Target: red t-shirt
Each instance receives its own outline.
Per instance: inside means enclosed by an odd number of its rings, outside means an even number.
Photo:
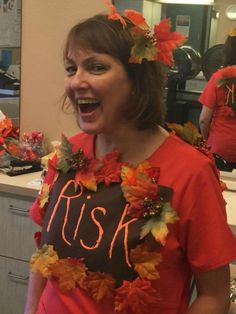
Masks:
[[[233,112],[226,103],[228,98],[233,98],[236,103],[236,92],[230,87],[226,89],[223,85],[218,88],[218,80],[222,78],[222,74],[225,69],[229,69],[231,70],[230,74],[236,79],[236,67],[227,67],[219,70],[212,75],[198,101],[203,105],[208,107],[214,110],[212,120],[210,127],[207,143],[209,145],[211,152],[218,154],[226,160],[230,162],[236,162],[236,113]],[[236,89],[236,85],[234,82],[234,89]]]
[[[227,224],[225,206],[218,180],[217,171],[210,159],[172,134],[165,141],[148,159],[153,166],[160,167],[160,173],[159,184],[172,188],[174,192],[171,205],[177,212],[179,220],[174,223],[168,225],[169,232],[167,237],[165,246],[159,248],[163,261],[158,265],[159,279],[152,282],[157,291],[159,298],[159,303],[148,310],[148,314],[185,314],[189,299],[189,289],[192,273],[210,270],[225,265],[236,258],[236,240]],[[114,304],[107,301],[96,303],[89,293],[79,288],[74,289],[67,293],[60,291],[56,280],[48,280],[46,287],[42,295],[37,313],[86,314],[115,314]],[[121,273],[124,268],[122,264],[124,240],[123,236],[115,242],[113,264],[105,258],[110,247],[111,235],[114,231],[112,227],[113,223],[112,219],[108,219],[103,235],[105,240],[101,244],[103,254],[86,255],[89,267],[94,268],[97,264],[104,271],[112,272],[119,277],[132,278],[132,273]],[[99,193],[104,194],[104,190],[98,191],[94,197],[94,202],[98,201],[97,205],[107,209],[111,207],[114,213],[114,222],[116,218],[116,214],[119,210],[118,204],[125,204],[115,184],[110,193],[106,193],[106,202],[102,203]],[[82,147],[87,156],[93,157],[93,135],[79,134],[70,139],[78,147]],[[57,233],[61,233],[60,219],[52,223],[53,234],[46,239],[48,244],[53,243],[60,252],[58,238],[53,236]],[[86,225],[80,235],[84,242],[92,245],[93,241],[93,230]],[[31,218],[40,224],[42,223],[36,201],[30,210]],[[78,245],[75,252],[64,244],[64,248],[60,253],[62,257],[69,256],[75,256],[81,249]],[[128,230],[128,238],[132,241],[140,237],[135,227]],[[56,196],[52,190],[52,202]],[[70,225],[73,230],[73,220]],[[61,179],[58,180],[59,187]],[[109,210],[106,215],[109,217]],[[47,212],[45,217],[47,221]]]

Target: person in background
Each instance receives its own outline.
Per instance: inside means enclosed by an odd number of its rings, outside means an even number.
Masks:
[[[127,9],[122,16],[112,4],[108,3],[110,13],[96,15],[77,24],[69,31],[64,52],[65,76],[65,92],[73,107],[80,131],[69,139],[63,135],[60,149],[48,163],[48,169],[39,195],[30,209],[31,218],[42,227],[41,233],[34,234],[38,247],[31,259],[31,269],[25,313],[90,314],[184,314],[226,314],[229,307],[229,288],[230,282],[229,263],[236,258],[236,240],[227,224],[225,207],[217,171],[211,159],[163,128],[165,113],[163,95],[166,82],[166,65],[172,65],[172,50],[183,42],[183,36],[170,30],[170,20],[166,19],[155,25],[153,34],[141,13]],[[197,297],[189,307],[191,281],[194,277],[197,289]]]
[[[215,72],[207,83],[199,99],[199,101],[202,105],[199,121],[200,129],[203,136],[206,140],[211,152],[216,154],[224,158],[232,168],[236,168],[236,28],[231,29],[225,42],[224,57],[224,67]]]

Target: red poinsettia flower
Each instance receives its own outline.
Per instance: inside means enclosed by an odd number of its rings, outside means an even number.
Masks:
[[[186,39],[181,33],[177,32],[170,32],[171,24],[170,25],[170,20],[168,17],[167,19],[163,19],[159,24],[154,26],[154,37],[156,41],[155,47],[156,46],[158,50],[158,52],[156,60],[160,61],[167,65],[171,66],[173,63],[172,51],[179,46],[183,44]]]
[[[151,286],[151,282],[137,278],[132,282],[124,281],[122,286],[116,289],[115,302],[115,310],[122,313],[143,314],[148,314],[152,308],[159,300],[157,295],[157,291]]]
[[[119,183],[121,180],[120,176],[121,172],[121,167],[122,163],[118,161],[120,157],[120,153],[118,151],[114,151],[104,156],[101,161],[103,165],[100,170],[96,172],[96,175],[97,183],[101,183],[103,182],[108,186],[112,183]]]

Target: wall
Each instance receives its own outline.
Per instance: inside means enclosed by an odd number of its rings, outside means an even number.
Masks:
[[[21,90],[20,113],[20,128],[21,134],[25,131],[31,131],[38,130],[44,132],[47,141],[56,140],[60,139],[62,133],[69,136],[76,132],[78,128],[75,122],[73,115],[66,115],[61,110],[61,99],[64,89],[64,72],[62,58],[63,43],[67,33],[71,26],[81,19],[97,13],[104,12],[105,8],[102,0],[71,0],[67,1],[63,0],[24,0],[22,7],[22,49],[21,72]]]
[[[235,0],[215,0],[216,6],[220,13],[217,30],[216,37],[216,42],[217,44],[221,43],[225,43],[224,42],[227,36],[227,34],[230,28],[235,27],[236,27],[236,21],[232,21],[227,18],[225,14],[225,11],[226,7],[232,4],[235,4]]]

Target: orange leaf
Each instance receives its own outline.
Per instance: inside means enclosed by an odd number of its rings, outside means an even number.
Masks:
[[[107,273],[93,272],[89,272],[87,278],[86,283],[88,288],[91,292],[94,299],[98,302],[104,298],[109,298],[113,297],[113,293],[115,285],[115,281],[112,276],[111,274]]]
[[[153,305],[157,304],[158,300],[159,300],[157,294],[156,290],[152,288],[150,281],[142,280],[138,278],[131,282],[124,281],[122,286],[116,289],[115,301],[115,310],[119,312],[126,313],[144,314],[148,314],[152,309]]]
[[[49,196],[50,186],[46,183],[44,183],[41,188],[41,190],[39,196],[39,205],[42,209],[48,201],[49,200]]]
[[[109,10],[110,11],[108,15],[108,19],[115,20],[119,20],[123,26],[124,28],[126,25],[126,23],[123,17],[117,12],[116,7],[111,3],[112,2],[108,0],[104,0],[104,2],[107,6]]]
[[[162,259],[161,254],[158,253],[154,251],[150,251],[148,245],[145,243],[139,245],[134,249],[132,249],[130,255],[132,263],[134,264],[134,268],[141,278],[141,279],[154,280],[159,278],[160,277],[158,272],[156,268],[159,263],[160,263]]]
[[[42,275],[43,277],[47,278],[51,275],[52,271],[52,269],[58,260],[59,259],[57,254],[54,250],[52,245],[43,245],[42,249],[37,249],[35,253],[32,256],[30,262],[31,271],[36,272],[34,271],[39,271]]]
[[[52,276],[58,278],[59,286],[63,291],[67,291],[72,289],[76,287],[77,283],[81,288],[85,288],[86,268],[83,262],[79,259],[76,259],[69,258],[65,259],[60,259],[54,266],[52,270]]]
[[[133,10],[124,10],[124,13],[127,18],[136,26],[144,30],[149,30],[149,25],[147,24],[145,19],[141,13],[137,11]]]

